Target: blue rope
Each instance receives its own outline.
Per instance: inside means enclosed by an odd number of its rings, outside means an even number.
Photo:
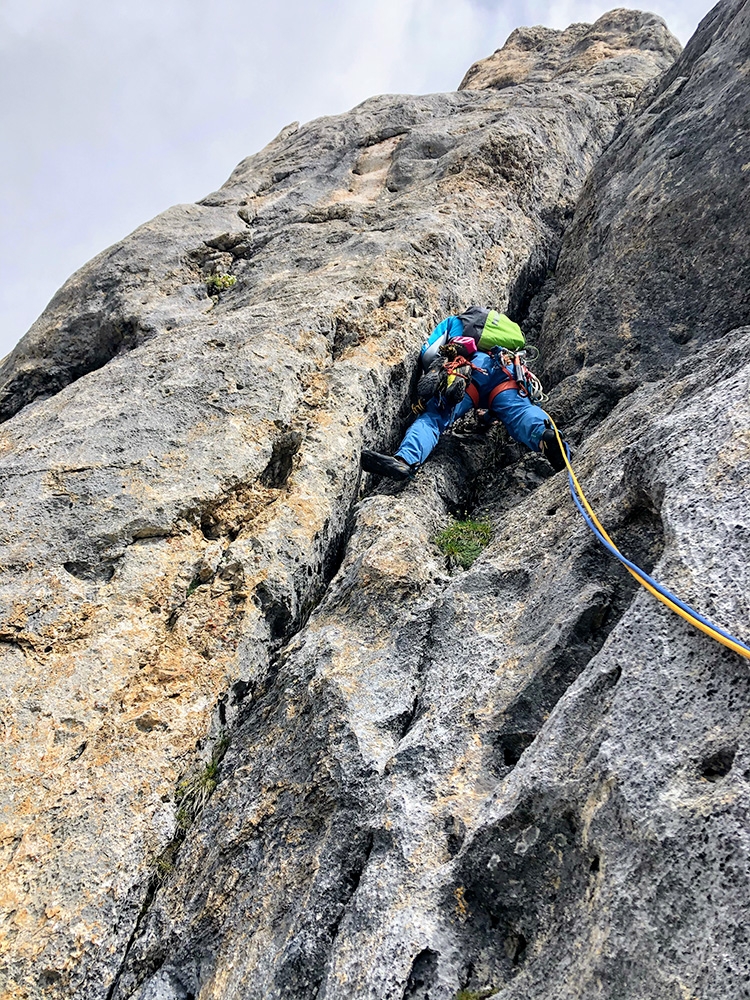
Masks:
[[[569,487],[572,498],[587,525],[603,546],[623,564],[652,586],[656,590],[702,624],[745,649],[750,655],[750,648],[739,640],[697,613],[670,591],[629,560],[603,537],[585,510],[577,495],[571,474],[568,472]],[[566,443],[566,451],[570,460],[570,452]]]

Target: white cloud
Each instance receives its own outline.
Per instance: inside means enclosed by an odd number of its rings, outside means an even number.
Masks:
[[[273,6],[263,0],[65,0],[2,0],[0,15],[0,130],[5,142],[0,167],[0,356],[19,338],[65,278],[90,257],[172,203],[197,199],[222,184],[238,161],[261,147],[291,120],[338,113],[375,94],[428,92],[455,89],[471,63],[497,49],[516,25],[541,23],[560,28],[575,20],[592,20],[614,4],[580,0],[532,0],[504,4],[490,0],[358,0],[281,1]],[[685,40],[703,9],[666,0],[654,7]]]

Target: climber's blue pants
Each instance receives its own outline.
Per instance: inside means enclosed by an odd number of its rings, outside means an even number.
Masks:
[[[467,413],[474,405],[467,393],[456,406],[442,409],[437,400],[433,399],[429,402],[424,413],[419,416],[408,429],[396,454],[410,465],[419,465],[424,462],[436,445],[441,434],[446,430],[460,417]],[[535,451],[539,451],[539,443],[545,428],[546,413],[515,389],[508,389],[497,394],[492,401],[490,409],[504,424],[512,438]]]

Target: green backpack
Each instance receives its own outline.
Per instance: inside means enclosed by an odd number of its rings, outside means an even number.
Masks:
[[[488,352],[498,346],[512,351],[524,349],[525,345],[525,338],[518,324],[514,322],[504,315],[494,310],[490,310],[485,321],[477,346],[480,351]]]

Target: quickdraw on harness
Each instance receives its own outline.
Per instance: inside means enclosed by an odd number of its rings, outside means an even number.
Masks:
[[[441,402],[454,406],[463,398],[465,392],[470,390],[473,370],[485,374],[486,370],[472,363],[461,348],[450,342],[439,348],[439,356],[419,381],[417,388],[418,398],[411,410],[416,414],[425,412],[426,400],[437,397]]]
[[[539,406],[548,399],[538,378],[525,363],[530,351],[522,350],[512,352],[496,346],[490,353],[493,370],[501,372],[507,377],[491,389],[487,398],[487,407],[491,408],[492,402],[499,393],[513,388]],[[475,407],[479,406],[480,395],[476,386],[469,384],[466,390]],[[534,351],[533,361],[539,357],[538,352]]]
[[[459,354],[457,356],[444,362],[442,367],[447,376],[449,386],[452,378],[461,378],[468,384],[472,379],[471,371],[486,373],[486,369],[474,364],[468,359]],[[442,348],[441,352],[448,349]]]
[[[520,365],[523,375],[523,381],[526,393],[533,403],[540,406],[548,401],[549,397],[544,391],[541,381],[527,365],[526,360],[533,364],[539,359],[539,351],[531,346],[514,354],[514,369],[518,371]]]

